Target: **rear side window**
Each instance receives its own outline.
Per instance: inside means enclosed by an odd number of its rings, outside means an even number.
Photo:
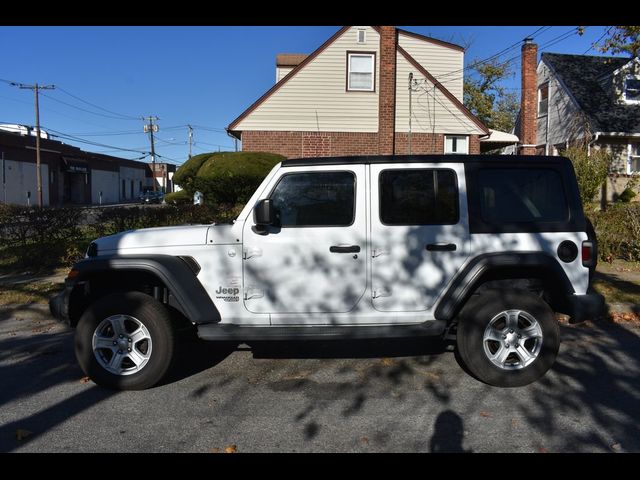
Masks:
[[[279,218],[281,227],[350,226],[354,220],[355,186],[355,175],[351,172],[314,172],[312,173],[297,173],[287,174],[282,177],[270,196]]]
[[[478,172],[477,182],[480,192],[480,213],[483,221],[492,224],[567,222],[569,218],[569,210],[563,186],[562,179],[558,171],[551,169],[513,169],[485,168]]]
[[[386,170],[381,172],[379,180],[380,192],[380,218],[382,223],[388,225],[413,225],[454,224],[458,223],[458,194],[456,176],[454,170],[444,169],[410,169],[408,170]]]

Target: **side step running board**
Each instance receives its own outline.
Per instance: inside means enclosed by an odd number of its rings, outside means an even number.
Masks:
[[[420,336],[438,336],[443,334],[447,323],[442,320],[433,320],[421,324],[407,325],[361,326],[244,326],[218,324],[204,324],[198,325],[198,335],[202,340],[221,341],[290,340],[363,339],[402,338]]]

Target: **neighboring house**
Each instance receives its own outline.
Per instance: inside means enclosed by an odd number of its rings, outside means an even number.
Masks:
[[[100,204],[136,201],[151,174],[149,165],[145,163],[97,153],[86,152],[76,147],[48,138],[48,135],[41,131],[41,170],[43,201],[44,206],[58,206],[70,204]],[[18,126],[0,126],[0,174],[2,178],[2,184],[0,192],[0,203],[38,205],[37,184],[35,131],[32,127]]]
[[[611,171],[617,179],[612,179],[610,194],[624,188],[627,176],[640,172],[640,60],[626,58],[543,53],[537,68],[537,145],[539,150],[554,155],[561,148],[576,141],[588,142],[589,148],[603,149],[612,154],[613,160]]]
[[[267,151],[293,157],[393,154],[424,153],[480,153],[480,138],[489,134],[487,127],[463,106],[463,79],[464,49],[456,45],[388,26],[348,26],[342,28],[311,54],[279,54],[276,63],[276,84],[228,126],[229,133],[241,140],[243,151]],[[409,92],[409,74],[414,78],[414,88]]]

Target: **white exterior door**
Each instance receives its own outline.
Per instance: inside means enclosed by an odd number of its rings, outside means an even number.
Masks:
[[[413,163],[388,165],[371,165],[371,191],[372,302],[375,310],[385,312],[411,312],[424,311],[431,308],[469,255],[468,218],[463,165],[458,163],[444,163],[427,166]]]
[[[361,300],[366,289],[367,246],[366,241],[366,202],[365,167],[360,165],[346,167],[322,166],[285,168],[266,188],[264,198],[271,198],[281,225],[270,227],[265,235],[254,231],[253,217],[247,218],[243,230],[243,261],[244,303],[247,310],[254,313],[287,314],[300,314],[300,323],[331,323],[331,315],[304,315],[318,313],[326,314],[351,312]]]

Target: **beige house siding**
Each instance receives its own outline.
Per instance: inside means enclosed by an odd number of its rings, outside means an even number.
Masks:
[[[464,52],[406,35],[400,32],[398,38],[399,45],[404,49],[460,101],[463,102],[463,80]],[[408,87],[406,76],[402,81],[403,87]],[[450,72],[458,72],[453,74]]]
[[[422,75],[418,72],[416,68],[408,62],[402,54],[398,52],[396,57],[397,61],[396,68],[396,132],[409,132],[409,101],[408,76],[411,71],[420,84],[419,90],[412,93],[412,132],[417,133],[473,134],[479,134],[483,133],[474,122],[465,115],[438,89]],[[436,99],[434,106],[434,90]]]
[[[370,27],[354,27],[347,30],[323,51],[307,64],[268,98],[235,126],[234,130],[247,131],[251,130],[272,131],[378,132],[379,45],[380,39],[376,30]],[[376,52],[375,84],[376,92],[346,92],[347,51]],[[357,29],[366,29],[366,44],[357,44]]]
[[[277,66],[276,69],[276,83],[278,82],[288,74],[295,67],[291,66]]]

